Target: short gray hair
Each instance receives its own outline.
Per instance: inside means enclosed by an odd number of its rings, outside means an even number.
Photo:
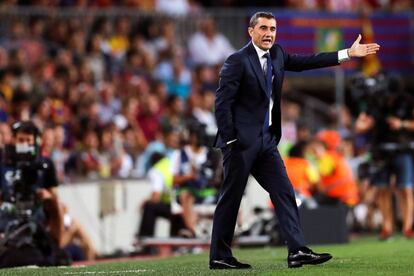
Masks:
[[[250,27],[254,28],[257,23],[259,18],[275,19],[276,20],[275,16],[272,13],[268,12],[256,12],[251,18],[249,22],[249,27]]]

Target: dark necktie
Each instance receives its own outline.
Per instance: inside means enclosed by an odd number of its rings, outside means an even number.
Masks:
[[[272,92],[272,67],[270,55],[271,54],[267,53],[263,55],[266,59],[266,62],[264,66],[264,70],[266,82],[266,94],[269,99],[271,98]],[[263,126],[263,132],[268,132],[269,130],[269,107],[266,112],[265,118]]]
[[[272,91],[272,67],[271,58],[269,53],[267,53],[263,55],[266,59],[266,61],[264,70],[266,82],[266,86],[267,90],[266,93],[269,99],[271,97]]]

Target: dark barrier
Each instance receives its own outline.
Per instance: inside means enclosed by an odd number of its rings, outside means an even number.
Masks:
[[[348,228],[346,222],[348,208],[344,205],[338,205],[328,206],[320,206],[315,209],[300,208],[299,210],[302,226],[304,233],[306,244],[318,244],[341,243],[346,243],[349,241],[348,232]]]

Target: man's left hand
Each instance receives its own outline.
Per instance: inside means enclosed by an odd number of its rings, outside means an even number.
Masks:
[[[348,50],[348,54],[350,58],[355,57],[364,57],[371,54],[375,54],[379,51],[380,47],[377,43],[361,44],[360,43],[362,37],[360,33],[359,36]]]

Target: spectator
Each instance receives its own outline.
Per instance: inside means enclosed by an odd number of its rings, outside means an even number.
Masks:
[[[317,10],[321,8],[322,4],[320,0],[286,0],[287,4],[286,5],[291,8],[302,10]]]
[[[112,83],[108,82],[104,82],[100,84],[99,95],[100,100],[98,104],[99,105],[98,109],[99,114],[100,124],[104,125],[109,123],[121,110],[121,102],[117,96],[115,96],[115,89]]]
[[[149,199],[145,201],[142,207],[143,212],[140,224],[136,235],[137,241],[136,245],[139,245],[140,240],[145,237],[153,237],[155,233],[155,223],[157,217],[164,217],[170,220],[171,224],[170,231],[170,236],[177,236],[179,230],[183,228],[183,219],[181,214],[177,214],[172,208],[172,204],[173,200],[172,196],[173,182],[173,176],[171,172],[171,161],[159,153],[154,153],[151,157],[151,167],[148,173],[148,178],[151,184],[151,195]]]
[[[186,15],[189,11],[190,6],[189,5],[188,0],[156,0],[155,3],[155,10],[158,12],[164,13],[172,15]]]
[[[70,254],[72,261],[81,261],[86,260],[90,261],[95,260],[98,256],[97,250],[94,247],[90,238],[85,230],[77,219],[73,217],[68,213],[68,209],[66,205],[62,203],[61,206],[63,217],[64,228],[62,240],[62,248]],[[78,247],[81,249],[81,253],[79,254],[77,249]]]
[[[133,162],[133,166],[136,167],[137,165],[137,161],[139,157],[144,151],[147,145],[147,142],[142,132],[139,128],[137,128],[130,126],[128,126],[122,130],[123,137],[124,143],[124,147],[127,154],[131,157]],[[134,176],[132,171],[132,176]]]
[[[113,145],[112,148],[113,151],[111,161],[111,175],[117,177],[123,178],[127,178],[131,176],[131,174],[133,167],[133,162],[132,158],[126,151],[124,147],[124,137],[121,132],[121,131],[115,124],[111,124],[110,127]]]
[[[141,33],[134,33],[131,38],[130,49],[142,53],[146,70],[152,70],[157,60],[156,59],[156,49],[154,49],[153,44],[148,41],[146,41]]]
[[[184,108],[183,101],[179,96],[172,94],[174,95],[169,95],[166,101],[166,109],[163,114],[160,118],[160,126],[162,131],[165,132],[171,130],[175,130],[182,133],[185,131],[186,123],[184,116]]]
[[[183,52],[182,45],[181,47],[180,43],[177,38],[176,25],[174,21],[169,19],[166,19],[160,23],[159,28],[159,35],[153,42],[154,47],[156,50],[159,58],[161,61],[163,56],[170,56],[179,53]]]
[[[194,211],[194,205],[196,201],[200,201],[204,199],[203,188],[207,187],[206,179],[203,178],[203,164],[207,163],[208,148],[204,144],[203,140],[205,135],[203,127],[196,125],[189,128],[189,144],[174,152],[171,157],[172,165],[172,172],[174,176],[174,185],[178,188],[179,200],[183,210],[183,217],[187,230],[189,231],[188,236],[193,237],[196,235],[195,228],[197,220],[196,214]]]
[[[86,35],[84,31],[83,30],[79,28],[72,31],[69,37],[68,45],[68,49],[71,51],[73,56],[75,60],[82,60],[84,57],[86,53]]]
[[[413,9],[414,5],[412,1],[408,0],[392,0],[391,3],[391,9],[395,12],[406,11],[412,9]]]
[[[351,169],[344,158],[337,150],[336,145],[339,145],[340,137],[338,133],[331,131],[323,131],[318,134],[318,139],[312,143],[313,153],[316,158],[319,172],[321,176],[321,180],[317,200],[320,204],[334,204],[341,202],[349,206],[353,206],[358,203],[358,189]]]
[[[164,131],[157,134],[156,139],[149,143],[145,150],[135,163],[136,167],[134,173],[135,177],[142,177],[146,175],[150,167],[150,159],[153,154],[157,152],[162,154],[169,158],[170,158],[173,152],[179,147],[180,141],[180,136],[178,131],[171,129],[169,129]]]
[[[146,139],[150,141],[154,140],[156,134],[159,130],[159,118],[160,104],[158,98],[153,94],[143,97],[141,104],[139,108],[139,112],[137,116],[137,120],[139,125],[143,132]]]
[[[297,195],[307,198],[311,198],[316,190],[317,185],[318,186],[320,178],[318,170],[305,158],[305,154],[308,143],[304,141],[300,141],[290,148],[289,152],[288,157],[284,158],[284,162],[288,175],[291,182]]]
[[[79,171],[85,176],[89,178],[94,179],[98,178],[101,167],[101,162],[99,148],[99,142],[98,137],[95,131],[91,130],[87,130],[84,134],[83,139],[83,146],[82,150],[80,154],[80,166]]]
[[[30,117],[30,97],[27,91],[25,91],[21,89],[18,89],[13,92],[13,95],[11,103],[11,114],[10,114],[14,122],[15,121],[24,120],[28,120]]]
[[[34,113],[32,121],[33,119],[34,124],[38,127],[40,131],[43,131],[46,125],[51,121],[52,117],[52,100],[48,97],[44,97],[40,102],[35,110],[36,110],[35,115]]]
[[[129,47],[129,36],[131,29],[131,23],[130,18],[126,17],[118,17],[115,22],[115,29],[113,34],[108,41],[112,57],[118,62],[123,58],[127,51]]]
[[[194,90],[198,91],[209,90],[214,91],[218,88],[218,84],[219,68],[214,66],[204,65],[199,65],[195,70],[195,79],[193,85]]]
[[[12,99],[13,95],[13,88],[14,90],[13,84],[15,81],[14,77],[10,69],[1,69],[0,74],[0,91],[6,102],[10,103]]]
[[[8,104],[5,99],[3,94],[0,91],[0,122],[7,122],[9,117],[8,114]]]
[[[26,54],[27,59],[26,60],[27,65],[29,68],[36,64],[45,57],[44,56],[47,49],[47,46],[44,41],[43,37],[45,30],[46,24],[44,19],[37,17],[33,17],[29,22],[29,32],[27,37],[22,44],[22,48],[23,48]]]
[[[168,94],[174,94],[179,96],[183,98],[183,99],[187,99],[189,95],[192,82],[192,78],[190,70],[186,67],[183,60],[183,56],[179,54],[175,54],[171,60],[166,59],[157,66],[155,70],[155,74],[158,78],[166,83],[167,87]]]
[[[44,128],[42,133],[41,140],[40,152],[41,156],[51,158],[52,153],[54,149],[55,143],[55,131],[54,126],[50,125]]]
[[[353,12],[357,11],[361,4],[360,1],[354,0],[343,0],[339,1],[331,0],[325,0],[325,6],[328,11],[333,12]]]
[[[209,138],[210,142],[214,138],[217,132],[217,126],[214,114],[213,112],[214,106],[215,95],[213,91],[205,90],[200,93],[200,98],[199,105],[193,108],[193,115],[199,123],[206,127],[206,134]]]
[[[204,18],[200,23],[200,31],[197,32],[190,37],[188,48],[190,52],[190,57],[195,65],[218,65],[222,63],[229,55],[235,51],[234,49],[226,37],[221,34],[217,32],[215,22],[210,18]]]
[[[55,165],[57,177],[59,182],[63,183],[67,180],[65,176],[67,163],[69,159],[70,155],[69,151],[65,148],[65,144],[67,136],[66,135],[64,127],[61,125],[57,125],[54,129],[54,143],[53,150],[51,154],[51,158]]]
[[[80,113],[79,119],[79,123],[78,127],[79,128],[79,133],[85,133],[85,131],[92,130],[96,131],[96,130],[100,129],[103,125],[100,120],[99,115],[99,106],[98,102],[93,99],[86,99],[84,104],[83,109]]]
[[[288,151],[297,140],[297,123],[301,113],[301,107],[297,104],[293,102],[284,100],[281,106],[282,110],[281,115],[282,113],[281,129],[282,127],[282,135],[281,140],[278,147],[282,156],[286,156]]]
[[[10,127],[9,124],[2,122],[0,122],[0,148],[2,148],[5,146],[3,145],[10,144],[12,141],[12,132]]]
[[[101,49],[101,46],[103,42],[103,36],[98,33],[93,33],[86,47],[86,61],[88,65],[92,72],[95,84],[103,81],[106,75],[107,71],[108,61],[108,57],[104,55]]]

